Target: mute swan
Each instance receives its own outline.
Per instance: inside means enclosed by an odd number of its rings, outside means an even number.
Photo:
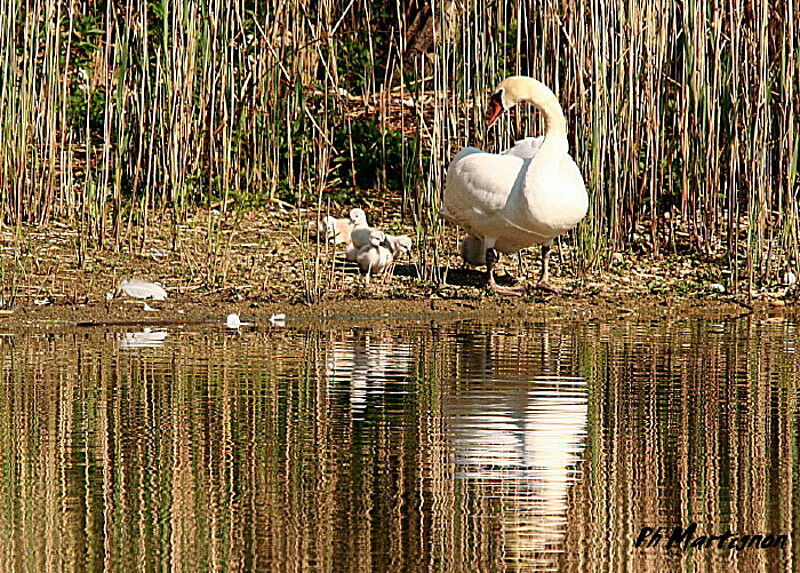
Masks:
[[[472,235],[468,235],[461,242],[460,254],[462,259],[465,263],[474,267],[486,265],[486,251],[483,240]]]
[[[461,259],[467,264],[474,267],[486,265],[486,251],[483,240],[472,235],[469,235],[462,240],[460,251]],[[541,147],[544,140],[543,136],[537,137],[528,137],[516,142],[514,146],[503,152],[502,155],[511,155],[525,159],[533,158]]]
[[[372,229],[369,235],[369,243],[360,248],[356,256],[356,261],[363,272],[368,275],[373,274],[380,274],[391,265],[393,258],[392,252],[383,245],[386,238],[384,232]]]
[[[471,235],[469,235],[462,240],[460,250],[460,255],[465,266],[473,267],[477,267],[486,265],[486,251],[483,240]],[[523,270],[525,266],[522,257],[522,251],[518,251],[518,267],[523,274],[525,274]],[[500,254],[496,253],[497,258],[495,262],[500,261]]]
[[[308,222],[307,226],[310,234],[319,241],[331,241],[336,242],[338,233],[336,228],[339,221],[342,221],[348,223],[349,219],[337,219],[331,216],[326,216],[319,221],[312,220]]]
[[[387,272],[392,275],[394,274],[394,267],[396,264],[396,259],[410,253],[413,245],[411,237],[404,235],[395,235],[385,234],[385,239],[382,246],[388,249],[392,256],[392,262]]]
[[[362,209],[358,208],[353,208],[349,213],[350,224],[352,229],[363,228],[368,226],[366,215]]]
[[[379,231],[370,227],[366,226],[357,229],[353,229],[350,242],[346,245],[345,254],[347,260],[355,262],[358,253],[362,248],[370,245],[373,233]]]
[[[536,287],[556,292],[560,290],[549,282],[548,263],[553,238],[576,226],[588,211],[588,198],[583,179],[577,166],[568,153],[567,129],[566,120],[555,94],[541,82],[525,76],[512,76],[500,83],[490,99],[487,114],[487,126],[492,127],[503,112],[522,102],[532,103],[544,114],[546,125],[544,139],[537,147],[535,138],[527,138],[522,146],[515,146],[504,154],[491,154],[472,147],[461,150],[449,165],[441,216],[463,228],[472,236],[483,241],[488,274],[488,285],[494,290],[503,294],[523,295],[524,287],[508,288],[496,285],[492,269],[497,260],[497,252],[512,253],[535,244],[542,244],[542,272]]]

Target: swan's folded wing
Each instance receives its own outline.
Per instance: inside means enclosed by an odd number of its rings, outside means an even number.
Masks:
[[[472,227],[478,219],[491,216],[502,210],[508,201],[509,196],[520,178],[524,162],[522,158],[509,155],[498,155],[474,151],[466,154],[463,150],[451,163],[448,169],[442,216],[451,221],[468,229]]]
[[[515,142],[514,146],[513,146],[501,154],[516,156],[525,159],[531,159],[536,156],[544,141],[543,135],[538,137],[528,137]]]

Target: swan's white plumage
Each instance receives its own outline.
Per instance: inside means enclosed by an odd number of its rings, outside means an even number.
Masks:
[[[394,235],[386,234],[383,246],[387,248],[391,252],[394,257],[407,254],[411,251],[413,244],[412,239],[406,235]]]
[[[510,253],[535,244],[544,244],[575,226],[587,213],[588,201],[582,177],[577,167],[568,155],[557,159],[556,165],[544,165],[540,156],[526,159],[513,155],[501,155],[482,152],[474,148],[467,148],[457,155],[448,168],[443,216],[475,236],[486,239],[495,238],[494,248],[501,252]]]
[[[365,212],[361,209],[355,208],[350,211],[348,218],[336,218],[329,215],[324,217],[321,221],[317,222],[313,221],[308,224],[312,234],[315,234],[319,240],[325,240],[337,244],[347,244],[351,242],[351,233],[353,229],[363,228],[368,226]]]
[[[393,260],[392,252],[383,245],[386,239],[384,232],[372,229],[370,232],[368,243],[360,248],[356,254],[355,259],[362,271],[368,274],[380,274],[392,264]]]
[[[549,244],[556,237],[575,226],[585,216],[588,209],[588,198],[580,171],[567,151],[566,124],[557,100],[549,88],[530,78],[515,77],[506,80],[497,88],[506,109],[523,100],[538,106],[545,115],[548,128],[543,138],[525,138],[503,154],[486,153],[471,146],[460,151],[449,165],[441,215],[464,229],[471,235],[484,241],[484,246],[505,253],[512,253],[535,244]]]
[[[531,159],[538,153],[544,141],[544,136],[540,136],[538,137],[527,137],[515,142],[514,146],[503,152],[502,155],[510,155],[522,158],[523,159]]]

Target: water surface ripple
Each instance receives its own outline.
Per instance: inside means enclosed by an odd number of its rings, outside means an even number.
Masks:
[[[171,570],[526,571],[715,571],[792,570],[799,556],[793,539],[799,534],[800,495],[795,496],[798,441],[797,326],[785,319],[576,322],[556,317],[548,321],[501,324],[420,321],[366,326],[293,324],[289,327],[227,331],[216,328],[90,329],[54,333],[0,332],[0,571]],[[644,549],[632,545],[641,528],[687,526],[696,521],[700,534],[789,534],[789,542],[782,548],[668,550],[662,545]]]

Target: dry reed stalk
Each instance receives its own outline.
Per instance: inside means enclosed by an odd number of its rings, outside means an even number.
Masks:
[[[403,189],[396,192],[418,227],[425,277],[438,280],[442,226],[436,215],[448,161],[465,143],[501,150],[516,137],[535,134],[543,128],[537,113],[519,109],[494,132],[486,134],[482,117],[487,91],[505,75],[522,73],[538,77],[558,93],[571,127],[571,148],[592,192],[590,215],[574,234],[581,267],[597,265],[611,252],[639,243],[654,254],[678,250],[666,228],[689,233],[692,249],[705,257],[726,259],[731,278],[746,277],[749,291],[798,259],[797,123],[800,110],[797,10],[793,2],[723,0],[677,4],[660,0],[646,4],[592,1],[584,6],[527,0],[478,7],[449,0],[430,7],[415,3],[326,0],[251,4],[210,0],[158,5],[136,0],[93,6],[42,0],[0,0],[0,201],[4,223],[70,221],[80,230],[76,252],[80,263],[91,248],[143,246],[153,213],[171,212],[177,226],[192,206],[219,204],[224,211],[276,197],[306,206],[315,204],[321,189],[326,200],[352,197],[366,155],[376,155],[377,186],[387,186],[393,172],[402,172]],[[389,133],[414,134],[400,141],[400,163],[389,164]],[[398,123],[390,117],[394,94],[414,102]],[[370,143],[353,126],[375,118],[380,135]]]

